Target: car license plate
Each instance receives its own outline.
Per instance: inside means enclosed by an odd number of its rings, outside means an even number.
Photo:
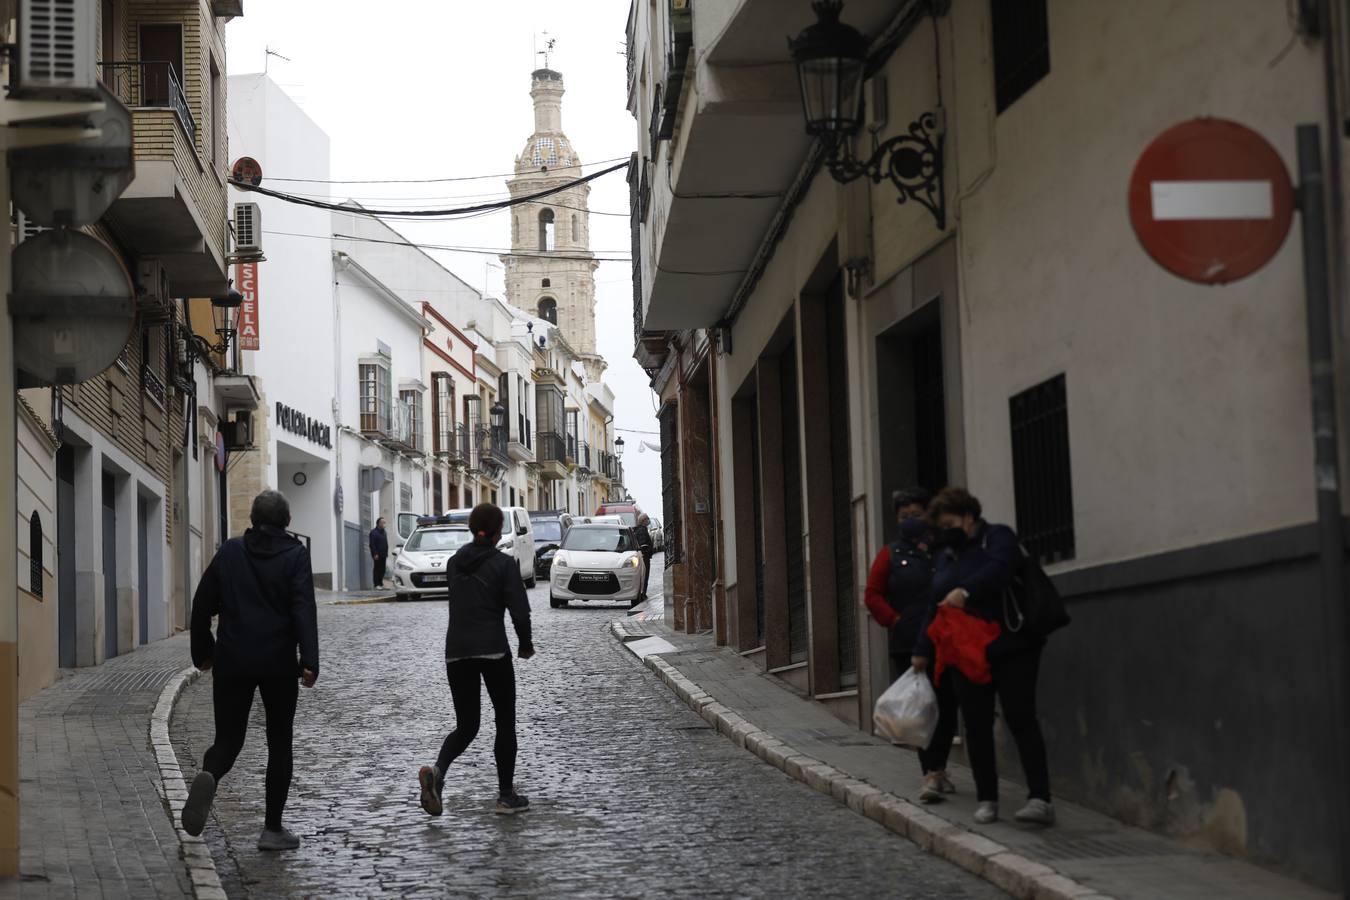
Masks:
[[[610,579],[609,573],[579,573],[578,578],[580,582],[589,583],[607,583]]]
[[[423,576],[423,582],[429,584],[441,584],[446,583],[448,577],[444,574],[431,574]]]

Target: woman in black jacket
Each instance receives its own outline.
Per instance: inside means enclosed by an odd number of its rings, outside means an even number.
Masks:
[[[1028,802],[1014,815],[1018,822],[1043,825],[1054,824],[1046,748],[1036,712],[1036,686],[1044,639],[1010,631],[1004,619],[1004,592],[1023,561],[1020,546],[1013,529],[983,521],[980,502],[963,488],[950,487],[937,494],[928,511],[938,529],[937,542],[940,547],[933,583],[933,597],[939,606],[956,607],[984,620],[999,623],[1003,632],[986,648],[993,679],[990,684],[976,684],[954,669],[958,699],[966,729],[967,752],[977,786],[976,822],[986,824],[998,819],[998,782],[993,729],[996,696],[1019,753],[1029,792]],[[912,662],[916,669],[926,667],[933,655],[925,624]]]
[[[480,726],[481,708],[480,680],[485,685],[495,713],[496,729],[494,748],[499,790],[495,811],[506,815],[528,810],[528,800],[515,791],[513,780],[517,750],[515,714],[516,688],[512,660],[504,624],[504,614],[509,612],[518,638],[518,655],[522,660],[533,657],[529,603],[515,560],[496,549],[503,527],[504,513],[493,504],[481,504],[471,511],[469,525],[474,540],[460,549],[448,564],[449,617],[445,649],[447,673],[456,719],[456,729],[446,737],[435,766],[423,766],[418,773],[422,807],[429,815],[440,816],[443,811],[441,796],[446,770],[476,737]]]

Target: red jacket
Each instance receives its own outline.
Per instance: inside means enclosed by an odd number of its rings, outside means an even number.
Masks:
[[[987,655],[987,648],[1001,633],[1000,623],[984,620],[955,607],[939,606],[927,633],[935,648],[934,677],[938,681],[946,667],[953,666],[974,684],[989,684],[992,680],[992,674]]]
[[[886,599],[891,562],[891,550],[889,546],[884,546],[875,558],[870,570],[864,595],[865,603],[873,618],[884,628],[890,629],[897,620],[898,616]]]

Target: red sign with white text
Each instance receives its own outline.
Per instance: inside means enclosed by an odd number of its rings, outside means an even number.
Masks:
[[[236,265],[236,279],[237,287],[243,297],[237,319],[238,345],[241,350],[260,350],[260,342],[258,306],[258,280],[257,263],[247,262]]]

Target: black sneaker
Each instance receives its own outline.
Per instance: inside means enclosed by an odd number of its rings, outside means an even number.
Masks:
[[[437,780],[434,767],[424,766],[419,771],[418,776],[419,784],[421,789],[420,800],[422,808],[431,816],[441,816],[443,812],[443,806],[441,796],[442,783]]]
[[[216,790],[216,779],[208,772],[201,770],[194,779],[181,814],[181,822],[184,829],[188,834],[195,837],[200,835],[204,829]]]
[[[527,798],[517,793],[512,794],[500,796],[496,803],[495,810],[496,814],[511,815],[529,810],[529,802]]]

